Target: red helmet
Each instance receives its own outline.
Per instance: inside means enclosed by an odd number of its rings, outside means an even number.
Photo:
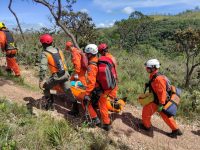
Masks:
[[[53,41],[53,39],[51,35],[47,34],[44,34],[40,36],[40,42],[43,44],[51,44]]]
[[[101,43],[98,47],[98,51],[100,52],[108,48],[107,44],[103,43]]]
[[[72,47],[73,45],[74,44],[70,41],[67,41],[65,45],[66,45],[66,49],[68,47]]]

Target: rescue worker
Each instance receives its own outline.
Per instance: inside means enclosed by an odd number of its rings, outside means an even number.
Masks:
[[[117,62],[114,56],[110,53],[109,53],[107,44],[103,43],[99,44],[98,48],[98,52],[102,55],[100,56],[104,56],[108,57],[112,60],[115,65],[115,70],[117,70]],[[116,84],[116,86],[111,92],[110,90],[109,96],[113,99],[117,100],[117,93],[118,87]]]
[[[143,124],[140,125],[142,129],[149,131],[150,131],[151,127],[151,117],[156,111],[160,114],[162,118],[169,127],[171,128],[172,132],[167,134],[169,136],[173,138],[174,138],[183,134],[182,133],[178,127],[177,123],[176,122],[172,116],[170,117],[169,117],[163,112],[162,111],[163,107],[167,102],[167,88],[166,90],[167,84],[167,78],[163,75],[158,75],[157,77],[153,77],[158,73],[160,66],[160,62],[156,59],[149,59],[145,64],[146,70],[150,75],[149,77],[151,82],[149,86],[151,91],[154,93],[154,102],[152,102],[143,107],[142,114],[142,118]],[[156,78],[154,79],[151,81],[152,78]]]
[[[71,100],[73,104],[72,113],[77,115],[78,113],[78,106],[77,102],[72,93],[70,87],[69,74],[66,67],[65,62],[64,56],[62,51],[52,46],[53,40],[52,36],[48,34],[44,34],[40,36],[40,41],[42,45],[43,49],[43,51],[41,55],[41,60],[39,76],[39,86],[42,90],[43,89],[45,97],[47,100],[47,104],[46,109],[53,108],[53,99],[51,98],[50,89],[51,89],[55,86],[58,85],[62,86],[64,91],[69,99]],[[47,65],[49,69],[52,76],[45,81],[46,72],[47,70]]]
[[[7,64],[6,71],[10,73],[13,71],[14,72],[16,77],[19,77],[20,75],[20,70],[15,57],[17,52],[17,48],[15,44],[14,39],[9,30],[8,30],[3,22],[0,22],[0,47],[2,51],[6,54],[6,60]]]
[[[66,41],[66,50],[70,52],[72,56],[72,59],[71,60],[74,66],[74,73],[71,77],[71,80],[77,80],[81,81],[84,86],[86,86],[86,79],[85,75],[86,73],[86,69],[81,66],[81,50],[80,50],[73,46],[72,42],[68,41],[67,43]]]
[[[98,64],[98,59],[97,55],[98,51],[98,47],[94,44],[88,44],[85,48],[85,52],[88,59],[87,79],[86,93],[83,102],[83,106],[85,110],[85,107],[88,107],[88,112],[92,120],[93,124],[96,124],[94,125],[99,126],[101,123],[98,117],[96,112],[93,107],[91,101],[92,91],[95,89],[96,85],[96,80],[98,71],[97,62]],[[87,105],[89,106],[86,106]]]
[[[85,53],[86,53],[89,60],[89,66],[87,71],[88,77],[88,79],[86,91],[86,95],[84,99],[85,101],[89,101],[91,100],[90,95],[93,90],[101,91],[99,93],[100,97],[98,101],[98,106],[100,111],[102,123],[103,123],[102,128],[107,131],[109,131],[111,128],[111,123],[110,118],[108,112],[107,104],[106,104],[109,97],[112,92],[112,90],[106,90],[104,91],[100,90],[96,90],[100,88],[97,82],[96,81],[98,71],[97,62],[98,64],[98,59],[96,55],[98,52],[98,48],[97,46],[93,44],[88,44],[85,49]],[[94,112],[92,106],[89,107],[91,108],[88,108],[91,113],[90,114],[92,118],[98,117],[97,116],[95,110]]]

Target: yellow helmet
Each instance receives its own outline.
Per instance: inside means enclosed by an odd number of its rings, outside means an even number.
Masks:
[[[5,24],[2,22],[0,22],[0,29],[5,28],[6,28]]]

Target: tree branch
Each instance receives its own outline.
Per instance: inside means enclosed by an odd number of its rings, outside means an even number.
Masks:
[[[58,17],[56,14],[53,9],[53,6],[45,0],[33,0],[36,2],[42,4],[47,7],[54,18],[56,22],[57,25],[62,28],[67,35],[72,39],[72,41],[77,48],[79,48],[78,44],[74,36],[70,31],[60,19],[61,17],[62,8],[61,4],[61,0],[58,0]]]
[[[25,40],[23,32],[21,27],[17,16],[14,11],[13,11],[11,7],[12,3],[12,0],[10,0],[9,3],[8,7],[11,12],[14,16],[17,22],[21,35],[24,42],[25,42]]]
[[[189,75],[190,76],[195,68],[200,65],[200,62],[192,66],[190,70]]]

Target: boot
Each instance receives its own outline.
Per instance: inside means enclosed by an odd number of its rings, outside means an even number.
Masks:
[[[12,70],[8,68],[6,68],[6,71],[8,75],[11,75],[12,74]]]
[[[179,136],[183,135],[183,134],[180,129],[175,129],[177,130],[173,130],[171,133],[167,133],[167,137],[168,136],[172,138],[177,138],[177,136]]]
[[[144,124],[143,123],[139,123],[139,129],[145,130],[146,131],[150,131],[151,129],[151,127],[147,128],[149,127],[144,126]]]
[[[101,124],[101,122],[99,118],[97,117],[93,118],[92,119],[92,123],[96,126],[100,126]]]
[[[111,125],[109,124],[103,124],[102,128],[106,131],[109,131],[111,129]]]
[[[53,95],[49,95],[51,96],[45,99],[47,99],[47,102],[45,106],[45,109],[48,110],[54,111],[54,104],[53,106],[54,100],[53,99]]]
[[[77,102],[74,102],[72,106],[72,110],[68,112],[68,114],[73,116],[76,117],[77,117],[79,113],[79,109],[78,104]]]

